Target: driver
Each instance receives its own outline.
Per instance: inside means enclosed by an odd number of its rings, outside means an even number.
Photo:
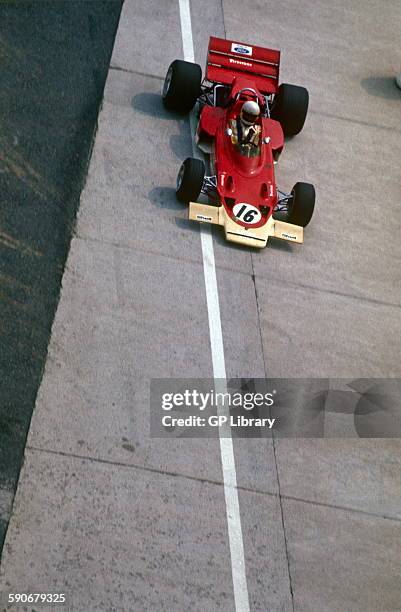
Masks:
[[[246,101],[241,108],[240,116],[238,118],[231,121],[231,126],[233,133],[236,137],[237,142],[243,145],[248,145],[257,147],[259,143],[261,131],[261,126],[256,123],[260,115],[260,108],[257,102],[253,101]]]

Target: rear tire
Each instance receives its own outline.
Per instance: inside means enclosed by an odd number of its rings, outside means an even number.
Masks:
[[[180,60],[176,60],[171,63],[167,72],[162,91],[162,99],[165,106],[168,110],[183,113],[187,113],[191,111],[195,104],[201,92],[202,71],[200,65]]]
[[[282,84],[274,98],[271,113],[271,118],[280,122],[285,136],[293,136],[299,133],[303,128],[307,114],[309,99],[309,95],[306,88],[294,85],[286,84]]]
[[[307,226],[311,219],[314,211],[315,201],[315,190],[313,185],[308,183],[298,182],[293,188],[291,193],[293,197],[290,201],[287,222],[300,226],[305,227]]]
[[[188,203],[191,201],[196,201],[200,195],[205,175],[205,165],[203,161],[195,158],[187,158],[183,163],[180,168],[177,178],[176,194],[178,200],[184,203]]]

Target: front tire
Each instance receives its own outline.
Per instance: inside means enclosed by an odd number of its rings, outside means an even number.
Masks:
[[[315,190],[313,185],[308,183],[300,182],[296,183],[291,192],[292,196],[289,207],[287,222],[300,226],[305,227],[307,226],[311,219],[314,211],[315,201]]]
[[[195,104],[201,92],[202,71],[200,65],[180,60],[176,60],[171,63],[167,72],[162,91],[162,99],[165,107],[169,110],[181,113],[187,113],[191,111]]]
[[[309,100],[309,95],[306,88],[294,85],[286,84],[282,84],[274,98],[271,113],[271,118],[280,122],[285,136],[293,136],[299,133],[303,128],[307,115]]]
[[[188,203],[191,201],[196,201],[200,195],[205,175],[205,165],[203,161],[195,158],[187,158],[181,166],[177,177],[176,194],[178,200],[184,203]]]

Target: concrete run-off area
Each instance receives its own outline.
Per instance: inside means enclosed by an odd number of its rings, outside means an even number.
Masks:
[[[183,56],[181,23],[185,1],[125,0],[115,43],[96,139],[63,282],[46,365],[29,434],[24,463],[1,563],[2,591],[42,589],[66,592],[69,610],[234,610],[239,611],[387,612],[400,610],[401,528],[399,506],[401,491],[401,443],[398,439],[233,440],[246,577],[246,604],[239,606],[233,589],[234,556],[228,528],[219,440],[157,439],[149,436],[149,379],[213,377],[208,311],[199,227],[187,221],[187,210],[175,199],[175,178],[182,160],[193,154],[189,119],[165,112],[159,95],[168,63]],[[306,86],[310,92],[310,112],[303,133],[288,142],[276,170],[280,187],[289,190],[298,179],[316,184],[317,212],[305,232],[304,246],[273,243],[258,253],[226,243],[217,227],[213,240],[227,377],[400,377],[400,249],[395,230],[400,220],[401,94],[392,81],[399,68],[399,3],[324,1],[249,2],[208,0],[190,3],[195,60],[204,65],[209,34],[282,49],[282,81]]]

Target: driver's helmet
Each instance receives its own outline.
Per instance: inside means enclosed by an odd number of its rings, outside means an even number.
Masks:
[[[246,101],[243,105],[241,109],[240,118],[243,124],[247,126],[253,125],[256,121],[260,114],[260,108],[257,102],[253,101]]]

